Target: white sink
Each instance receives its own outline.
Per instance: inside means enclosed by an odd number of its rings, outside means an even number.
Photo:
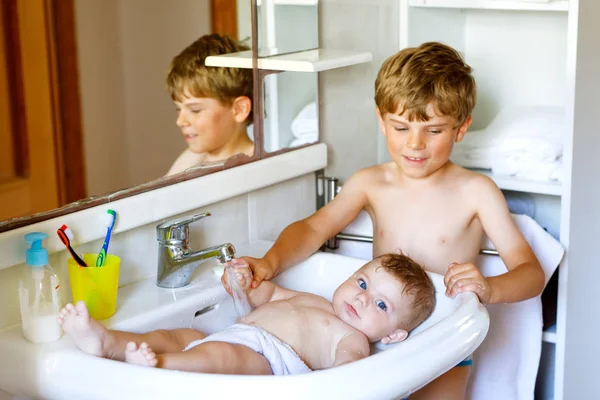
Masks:
[[[155,369],[94,357],[79,351],[67,336],[51,344],[35,345],[23,340],[19,326],[0,334],[0,389],[21,396],[50,399],[177,399],[224,399],[245,398],[250,393],[262,399],[392,399],[399,398],[422,386],[449,369],[474,351],[484,339],[489,323],[487,312],[472,294],[462,295],[453,300],[444,297],[442,277],[432,276],[437,287],[442,288],[435,311],[431,318],[405,341],[370,357],[341,367],[292,376],[243,376],[202,374]],[[193,327],[209,333],[221,330],[236,320],[232,302],[213,271],[213,264],[201,267],[188,287],[174,290],[157,288],[153,278],[120,289],[118,311],[113,317],[103,322],[107,327],[138,332],[161,328]],[[364,260],[326,253],[317,253],[304,262],[291,268],[275,280],[280,284],[293,289],[310,291],[330,298],[336,286],[364,264]],[[270,247],[270,242],[258,242],[244,249],[244,254],[260,256]]]

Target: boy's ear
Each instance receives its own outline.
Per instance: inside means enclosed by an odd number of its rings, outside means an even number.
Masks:
[[[232,106],[232,110],[234,118],[237,123],[241,123],[245,121],[250,113],[252,109],[252,103],[251,99],[246,96],[238,96],[233,102]]]
[[[456,136],[455,142],[459,142],[463,140],[464,136],[466,133],[472,122],[472,116],[469,116],[459,127]]]
[[[376,112],[378,117],[378,121],[380,126],[380,129],[383,135],[386,136],[385,125],[383,120],[383,116],[382,116],[380,111],[378,107],[376,107]]]
[[[383,338],[382,338],[381,342],[384,344],[398,343],[404,340],[408,337],[408,333],[406,330],[400,329],[396,329],[390,334]]]

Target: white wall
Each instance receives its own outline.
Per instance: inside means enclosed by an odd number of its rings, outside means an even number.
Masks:
[[[88,195],[101,194],[146,182],[163,176],[173,161],[187,145],[175,124],[176,113],[166,89],[165,79],[172,58],[197,38],[210,32],[209,0],[179,0],[171,2],[160,0],[76,0],[75,5],[84,139]]]
[[[358,169],[378,163],[378,142],[380,134],[377,123],[374,99],[374,84],[377,73],[382,63],[399,49],[398,36],[399,13],[397,0],[319,0],[319,24],[320,47],[360,51],[370,51],[373,55],[373,62],[320,73],[320,139],[329,145],[327,174],[340,178],[342,182]]]

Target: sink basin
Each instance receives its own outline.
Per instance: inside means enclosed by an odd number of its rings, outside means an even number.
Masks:
[[[488,314],[473,294],[460,295],[455,300],[443,297],[443,282],[440,276],[431,275],[440,293],[434,314],[405,341],[385,350],[380,346],[374,346],[375,354],[363,360],[336,368],[291,376],[243,376],[204,374],[154,369],[91,356],[79,351],[67,336],[51,344],[35,345],[23,340],[19,326],[0,333],[0,389],[21,396],[50,399],[98,399],[169,398],[180,399],[195,398],[219,399],[246,398],[252,392],[262,399],[281,399],[285,392],[285,399],[393,399],[403,397],[446,371],[473,352],[483,340],[489,325]],[[209,333],[216,332],[234,323],[236,317],[232,301],[222,287],[219,278],[213,270],[219,267],[207,263],[198,270],[188,287],[173,290],[158,288],[153,278],[120,288],[117,314],[102,323],[109,328],[139,332],[155,329],[166,329],[191,326]],[[364,264],[364,260],[326,253],[316,253],[305,261],[291,268],[276,279],[277,283],[292,289],[309,291],[330,298],[338,285]],[[260,256],[269,248],[271,242],[258,242],[245,249],[244,254]]]

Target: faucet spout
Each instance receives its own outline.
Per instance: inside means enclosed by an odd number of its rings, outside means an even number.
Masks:
[[[235,247],[230,243],[226,243],[194,252],[189,249],[189,224],[211,215],[206,212],[175,219],[161,224],[156,227],[158,246],[157,286],[168,288],[179,288],[189,284],[193,272],[200,264],[210,260],[217,259],[223,264],[235,258]]]
[[[182,255],[181,260],[187,263],[192,263],[196,261],[205,261],[213,259],[218,259],[220,263],[225,263],[232,260],[235,256],[235,249],[232,244],[228,243],[223,244],[207,248],[203,250]]]
[[[159,246],[159,261],[157,275],[157,284],[159,287],[172,288],[178,288],[188,285],[191,279],[192,274],[200,264],[210,260],[216,259],[223,263],[230,261],[235,257],[235,249],[233,245],[229,243],[225,243],[220,245],[214,246],[194,252],[189,251],[189,247],[182,248],[176,245],[164,246]]]

